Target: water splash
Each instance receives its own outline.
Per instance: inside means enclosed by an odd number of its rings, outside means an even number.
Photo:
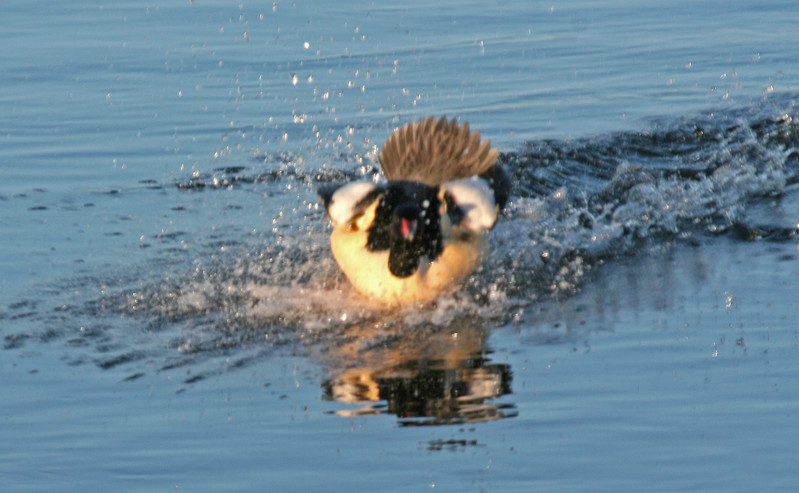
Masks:
[[[328,166],[299,155],[256,153],[249,166],[225,166],[208,173],[196,172],[172,185],[148,182],[146,190],[154,194],[205,194],[203,207],[227,211],[231,199],[261,200],[264,195],[277,210],[271,229],[258,234],[242,234],[238,228],[218,229],[206,238],[188,238],[195,247],[189,252],[169,242],[187,242],[186,236],[160,239],[165,243],[150,266],[132,271],[79,276],[8,306],[1,315],[5,349],[19,349],[34,341],[60,340],[77,349],[72,356],[76,364],[91,362],[104,369],[137,363],[132,378],[146,365],[158,372],[191,367],[190,383],[227,369],[245,366],[280,351],[311,352],[357,337],[363,342],[357,357],[369,360],[376,347],[392,347],[406,334],[435,328],[447,332],[458,320],[469,319],[485,325],[524,324],[535,305],[553,297],[569,296],[590,278],[591,271],[618,256],[631,255],[648,246],[671,241],[701,242],[704,235],[728,234],[740,239],[792,239],[799,222],[796,209],[779,203],[796,199],[799,164],[799,135],[791,95],[750,108],[686,120],[652,122],[651,129],[569,141],[542,140],[525,143],[519,151],[502,154],[501,159],[515,185],[506,212],[491,235],[492,253],[481,268],[458,290],[424,306],[413,305],[386,312],[368,305],[353,292],[328,251],[329,227],[314,192],[321,183],[379,177],[373,150],[336,156],[342,164]],[[779,217],[761,211],[783,210]]]

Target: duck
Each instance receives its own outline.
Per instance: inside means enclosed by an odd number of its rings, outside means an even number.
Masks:
[[[510,182],[502,167],[497,163],[499,152],[476,131],[471,131],[468,124],[443,116],[438,119],[432,117],[409,123],[393,132],[382,147],[378,157],[385,181],[360,180],[344,184],[324,187],[318,190],[333,229],[330,235],[330,247],[335,260],[355,290],[375,304],[393,307],[415,302],[426,303],[455,288],[478,268],[487,253],[487,236],[498,220],[508,199]]]

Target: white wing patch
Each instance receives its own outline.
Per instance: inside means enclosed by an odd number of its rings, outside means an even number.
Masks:
[[[440,188],[451,196],[464,215],[461,225],[475,232],[481,232],[491,229],[497,221],[498,213],[493,192],[488,182],[480,177],[474,177],[455,180],[443,184]]]
[[[356,181],[339,188],[334,192],[327,207],[327,213],[334,227],[351,220],[356,213],[356,205],[370,193],[379,187],[372,182],[366,181]]]

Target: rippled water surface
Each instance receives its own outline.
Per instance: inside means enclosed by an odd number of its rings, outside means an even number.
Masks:
[[[799,270],[799,148],[796,4],[776,1],[744,6],[720,2],[569,2],[561,4],[463,2],[383,4],[177,2],[153,5],[11,1],[5,6],[0,79],[0,219],[5,239],[0,244],[0,491],[127,490],[415,491],[433,487],[447,491],[791,490],[798,481],[797,293]],[[460,118],[494,142],[514,186],[507,210],[491,235],[491,257],[460,289],[429,304],[385,312],[361,302],[340,273],[328,249],[329,226],[315,192],[322,185],[378,175],[376,152],[393,129],[416,118],[443,114]]]

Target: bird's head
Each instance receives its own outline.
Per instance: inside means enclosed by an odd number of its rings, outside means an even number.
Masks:
[[[369,232],[369,242],[366,247],[374,250],[389,249],[388,268],[394,276],[402,278],[408,277],[416,272],[424,258],[431,260],[436,259],[441,252],[443,244],[439,210],[440,206],[436,188],[410,182],[390,183],[377,208],[374,223]]]
[[[417,233],[421,233],[424,229],[425,211],[413,203],[404,203],[393,210],[390,229],[389,230],[390,240],[396,242],[403,242],[409,244],[413,243],[418,237]]]

